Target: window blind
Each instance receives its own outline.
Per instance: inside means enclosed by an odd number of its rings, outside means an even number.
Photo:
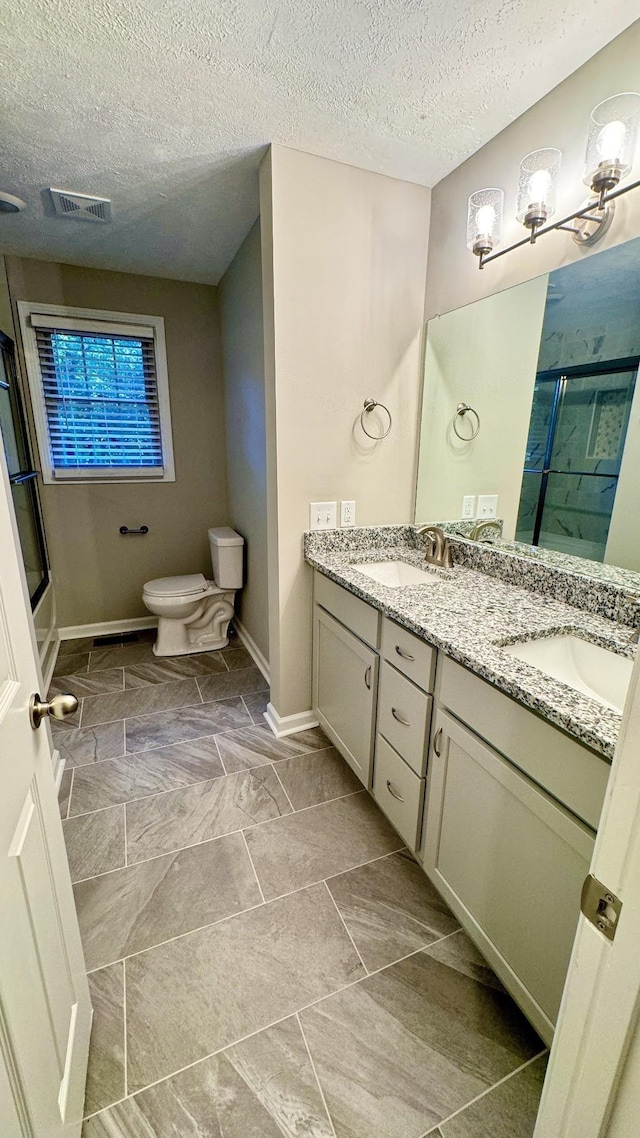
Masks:
[[[52,467],[57,478],[77,471],[142,475],[159,475],[164,470],[160,412],[153,330],[144,328],[96,330],[96,323],[64,328],[63,320],[34,315],[32,322],[36,341]]]

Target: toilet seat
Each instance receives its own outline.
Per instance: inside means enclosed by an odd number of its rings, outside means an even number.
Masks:
[[[149,596],[165,598],[182,598],[196,596],[207,591],[213,583],[207,581],[202,573],[195,574],[174,576],[152,580],[144,585],[144,592]]]

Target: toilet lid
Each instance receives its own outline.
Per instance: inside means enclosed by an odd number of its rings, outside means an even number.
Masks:
[[[144,585],[144,590],[148,595],[160,597],[182,597],[195,595],[204,591],[207,587],[208,583],[202,573],[189,575],[175,576],[152,580]]]

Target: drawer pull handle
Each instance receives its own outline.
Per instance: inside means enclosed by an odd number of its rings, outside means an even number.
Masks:
[[[387,778],[386,785],[388,790],[392,797],[401,802],[405,801],[403,797],[396,792],[393,788],[391,782]]]
[[[433,742],[433,749],[437,757],[441,757],[441,752],[438,748],[438,744],[442,736],[443,730],[441,726],[437,731],[434,737]]]
[[[392,715],[396,721],[406,726],[411,726],[410,722],[408,721],[398,714],[395,707],[392,707],[391,710]]]
[[[365,671],[364,680],[366,687],[371,691],[371,675],[372,669],[370,664]]]
[[[402,658],[409,661],[414,661],[415,657],[409,653],[403,651],[399,645],[396,645],[395,648],[396,653]]]

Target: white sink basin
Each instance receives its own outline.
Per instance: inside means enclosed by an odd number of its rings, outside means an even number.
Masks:
[[[354,569],[386,587],[393,588],[416,585],[429,585],[436,584],[441,580],[435,571],[423,569],[399,560],[391,560],[393,561],[352,564],[348,567]]]
[[[534,666],[541,671],[618,712],[622,712],[633,667],[633,660],[571,634],[553,636],[505,646],[503,650],[510,655]]]

